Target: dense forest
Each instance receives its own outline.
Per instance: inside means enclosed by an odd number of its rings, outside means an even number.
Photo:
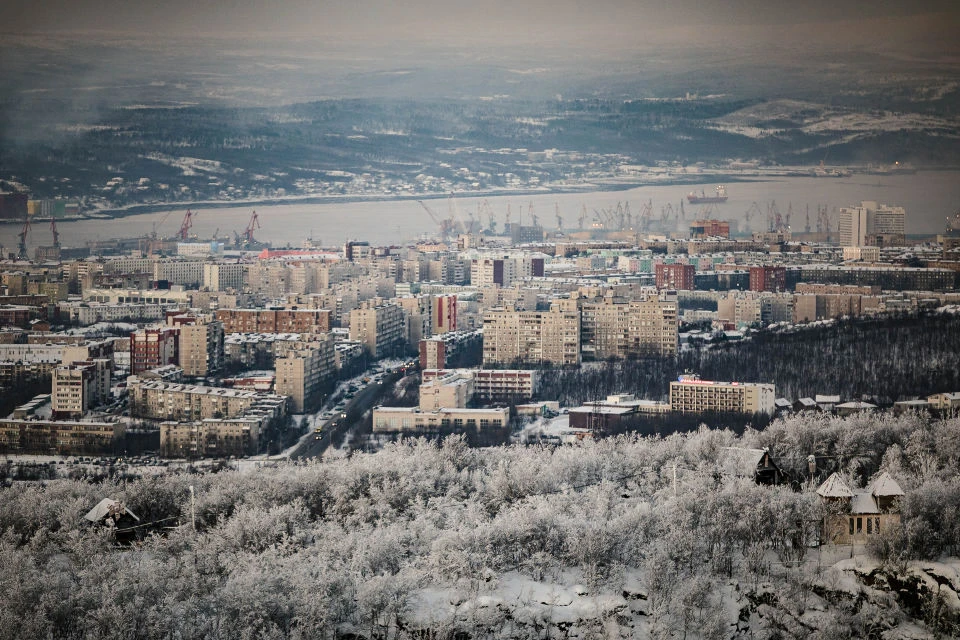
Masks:
[[[705,379],[732,381],[775,383],[777,396],[792,400],[817,394],[840,395],[844,401],[869,397],[885,403],[942,392],[960,391],[960,315],[927,311],[920,314],[844,319],[828,324],[756,331],[745,341],[715,341],[683,350],[678,358],[656,359],[597,364],[581,370],[545,370],[541,376],[540,398],[561,400],[561,404],[574,406],[615,393],[632,393],[641,398],[667,399],[669,383],[682,373],[693,372]]]
[[[849,418],[793,417],[777,421],[762,432],[705,430],[662,437],[623,436],[558,448],[524,447],[469,449],[462,437],[391,444],[383,452],[251,471],[169,475],[125,482],[65,480],[15,484],[0,495],[0,638],[553,638],[566,637],[743,638],[956,637],[960,632],[960,565],[947,558],[960,550],[960,422],[880,415]],[[904,487],[902,527],[887,529],[865,548],[819,545],[820,522],[827,511],[812,489],[836,468],[856,487],[883,469]],[[817,479],[800,490],[758,484],[723,462],[728,447],[768,447],[785,469],[806,469],[806,455],[817,455]],[[108,530],[84,522],[83,514],[106,495],[120,500],[140,518],[134,541],[120,546]]]

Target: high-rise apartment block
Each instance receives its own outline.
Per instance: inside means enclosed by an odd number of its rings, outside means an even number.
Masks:
[[[88,410],[104,402],[110,393],[110,380],[113,362],[109,359],[98,359],[58,365],[53,371],[51,400],[52,404],[52,415],[54,419],[82,418]]]
[[[361,307],[350,312],[350,339],[362,342],[367,350],[376,359],[403,352],[406,342],[406,325],[403,310],[395,304],[386,304],[378,300],[364,302]]]
[[[841,208],[839,222],[840,242],[841,246],[883,246],[903,244],[905,239],[905,209],[871,201],[862,201],[859,206]]]
[[[131,374],[137,374],[150,369],[171,364],[177,364],[179,360],[179,337],[180,329],[176,327],[164,327],[141,329],[130,334],[130,352]]]
[[[580,361],[580,314],[576,307],[555,303],[549,311],[517,311],[499,308],[489,310],[484,316],[483,361],[485,365],[518,363],[531,364],[577,365]]]
[[[283,356],[275,359],[275,393],[290,397],[292,411],[302,413],[315,407],[320,400],[325,383],[333,379],[336,371],[334,340],[328,335],[308,342],[298,343]]]
[[[180,325],[179,365],[183,370],[183,375],[190,377],[203,377],[220,370],[223,363],[224,355],[224,331],[222,323],[216,320],[207,322],[201,321]]]
[[[622,359],[655,356],[667,356],[676,354],[678,342],[678,314],[676,302],[652,296],[642,300],[629,301],[617,299],[611,293],[603,298],[580,302],[581,324],[581,346],[583,358],[587,360]]]

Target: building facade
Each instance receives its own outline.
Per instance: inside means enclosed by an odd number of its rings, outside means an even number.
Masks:
[[[670,383],[670,407],[672,412],[687,413],[721,412],[726,413],[764,413],[772,415],[775,409],[775,387],[771,384],[705,381],[693,376],[682,376],[679,380]]]

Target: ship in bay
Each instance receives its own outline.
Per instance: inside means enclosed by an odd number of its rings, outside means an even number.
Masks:
[[[699,194],[691,191],[687,196],[687,200],[692,204],[702,204],[725,203],[728,199],[724,185],[720,185],[715,188],[715,195],[707,196],[702,189]]]

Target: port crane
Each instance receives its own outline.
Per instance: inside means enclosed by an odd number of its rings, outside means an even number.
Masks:
[[[166,213],[160,220],[159,222],[154,222],[152,225],[152,229],[151,238],[156,240],[157,236],[157,227],[162,226],[169,217],[173,212],[172,210]]]
[[[555,203],[555,215],[557,222],[557,227],[558,231],[563,229],[563,220],[560,214],[559,209],[559,203]]]
[[[587,212],[585,203],[584,205],[583,203],[580,215],[578,219],[578,225],[580,230],[584,230],[584,224],[587,217]]]
[[[16,258],[18,260],[27,260],[29,259],[27,250],[26,239],[31,227],[30,219],[29,216],[25,218],[22,230],[18,235],[19,240],[18,243],[18,252]]]
[[[433,221],[438,227],[442,240],[445,241],[449,239],[453,230],[453,222],[452,218],[442,219],[421,200],[417,200],[418,204],[425,210]]]
[[[60,239],[60,235],[56,227],[55,219],[51,218],[50,227],[51,232],[53,237],[53,247],[57,249],[61,249]]]
[[[258,215],[254,209],[253,211],[250,220],[244,232],[244,239],[245,245],[253,245],[256,241],[253,234],[255,230],[261,228]]]
[[[195,215],[192,211],[188,209],[185,215],[177,235],[180,240],[185,241],[189,239],[189,232],[193,225],[193,219]]]
[[[755,200],[751,205],[749,209],[745,212],[746,229],[748,232],[752,232],[751,219],[756,216],[762,216],[763,214],[761,209],[758,203]]]

